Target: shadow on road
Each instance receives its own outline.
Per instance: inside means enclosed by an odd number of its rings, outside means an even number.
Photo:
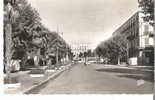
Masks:
[[[146,81],[153,82],[153,71],[148,71],[133,69],[127,69],[117,68],[113,68],[109,69],[111,68],[106,69],[102,68],[103,69],[96,69],[96,71],[103,72],[118,73],[120,74],[115,76],[127,78],[137,79],[135,80],[139,79],[142,79]]]
[[[141,79],[146,81],[153,82],[153,75],[145,75],[141,74],[131,75],[127,74],[129,75],[116,75],[119,77],[123,77],[130,78],[134,79],[139,80]]]

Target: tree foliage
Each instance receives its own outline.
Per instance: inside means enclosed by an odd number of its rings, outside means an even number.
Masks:
[[[126,59],[127,53],[127,45],[126,47],[127,42],[125,38],[123,36],[117,35],[118,36],[114,36],[107,40],[102,42],[102,43],[99,44],[95,50],[96,53],[99,57],[106,58],[110,59],[111,63],[115,64],[116,63],[117,63],[118,58]]]
[[[143,8],[142,9],[142,12],[145,16],[143,18],[144,21],[150,22],[151,25],[154,25],[154,0],[139,0],[139,7]]]
[[[36,9],[33,8],[27,1],[28,0],[4,0],[4,38],[6,41],[8,37],[7,36],[5,30],[7,30],[6,28],[6,24],[11,22],[12,31],[10,35],[11,35],[11,39],[12,47],[11,45],[12,56],[10,55],[12,59],[23,59],[27,52],[36,51],[41,50],[41,53],[44,57],[45,55],[45,54],[52,51],[52,47],[53,48],[59,47],[59,51],[64,54],[65,52],[70,51],[68,44],[55,32],[52,32],[48,29],[41,23],[41,19],[39,14]],[[12,9],[12,13],[8,13],[8,9]],[[4,49],[9,45],[4,44]],[[11,4],[11,6],[8,6],[8,4]]]

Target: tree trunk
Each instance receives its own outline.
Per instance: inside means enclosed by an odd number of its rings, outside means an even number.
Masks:
[[[120,65],[120,57],[118,55],[118,65]]]
[[[59,56],[58,51],[58,47],[56,47],[56,66],[57,68],[59,63],[58,54]]]
[[[101,60],[101,56],[99,54],[99,64]]]
[[[4,35],[5,33],[5,38],[4,36],[5,40],[5,58],[6,62],[5,63],[5,69],[6,67],[5,71],[6,69],[6,74],[9,80],[10,80],[10,76],[11,66],[11,61],[12,53],[13,53],[11,49],[12,47],[12,36],[11,38],[12,31],[12,27],[11,23],[7,23],[9,24],[6,24],[5,31]]]
[[[84,59],[85,57],[85,65],[87,62],[87,57],[85,55]]]
[[[37,51],[37,53],[34,57],[35,68],[36,67],[40,67],[39,60],[40,62],[40,48],[38,48]]]
[[[69,60],[69,57],[68,50],[66,55],[65,59],[66,57],[66,61],[68,64]]]

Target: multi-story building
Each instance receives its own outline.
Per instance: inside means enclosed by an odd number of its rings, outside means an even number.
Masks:
[[[153,63],[154,54],[153,51],[153,43],[154,45],[153,36],[153,28],[148,22],[144,22],[142,18],[144,15],[138,11],[131,17],[122,25],[113,33],[113,37],[114,36],[119,34],[120,36],[124,35],[127,41],[127,51],[128,51],[127,55],[128,59],[128,63],[132,65],[152,65]]]

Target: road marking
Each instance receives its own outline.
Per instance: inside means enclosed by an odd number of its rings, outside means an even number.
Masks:
[[[137,80],[137,86],[140,86],[144,84],[146,82],[144,80],[140,79],[141,80]]]

